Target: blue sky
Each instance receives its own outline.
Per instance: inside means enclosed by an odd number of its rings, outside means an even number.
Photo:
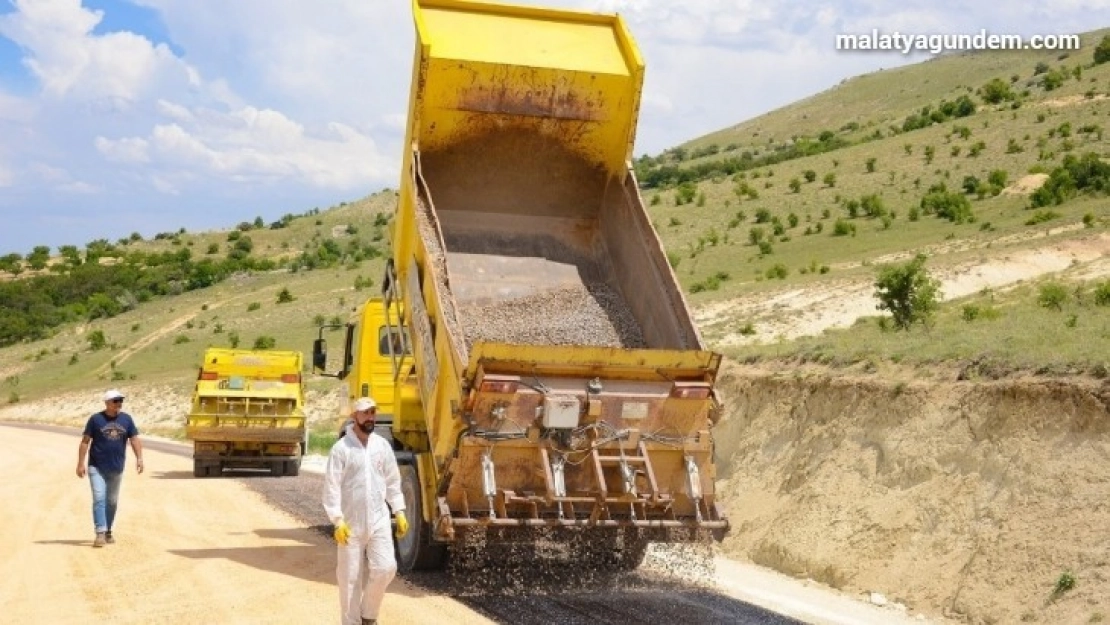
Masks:
[[[413,38],[409,0],[0,0],[0,253],[27,253],[36,245],[83,245],[98,238],[118,239],[136,231],[145,237],[183,227],[191,231],[228,227],[261,215],[265,220],[358,198],[385,187],[396,187],[411,68]],[[1072,34],[1110,25],[1110,0],[1015,1],[1003,4],[944,0],[834,0],[799,2],[792,0],[516,0],[520,3],[622,13],[638,42],[648,67],[635,154],[653,153],[827,89],[848,77],[925,58],[898,54],[835,52],[835,34],[893,30],[918,34],[959,33]]]

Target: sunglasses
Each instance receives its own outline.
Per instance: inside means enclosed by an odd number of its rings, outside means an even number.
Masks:
[[[117,404],[121,404],[125,401],[121,398],[116,398],[118,399],[114,399],[110,400],[110,403]]]

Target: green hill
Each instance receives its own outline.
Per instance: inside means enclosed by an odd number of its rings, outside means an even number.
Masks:
[[[1036,370],[1042,358],[1052,362],[1052,370],[1091,373],[1106,365],[1108,307],[1099,304],[1106,273],[1098,268],[1050,278],[1069,282],[1065,299],[1058,308],[1039,305],[1040,285],[978,293],[942,308],[932,332],[893,333],[872,323],[792,341],[772,330],[792,309],[755,311],[744,302],[770,301],[784,292],[868,287],[879,265],[926,253],[930,270],[940,273],[1048,246],[1086,245],[1099,252],[1110,214],[1105,187],[1073,188],[1043,207],[1033,208],[1030,191],[1071,157],[1102,163],[1110,151],[1104,132],[1110,112],[1110,63],[1094,65],[1092,51],[1108,30],[1084,34],[1084,50],[1074,53],[995,52],[955,55],[850,79],[833,89],[636,163],[641,180],[668,166],[686,181],[644,186],[644,196],[677,273],[701,319],[708,343],[737,358],[811,359],[831,363],[939,361],[982,357]],[[202,288],[189,276],[161,276],[151,291],[112,295],[123,304],[109,316],[89,314],[92,305],[70,309],[68,319],[35,340],[0,348],[0,406],[112,383],[173,383],[187,388],[202,350],[209,345],[250,345],[271,338],[277,348],[308,350],[320,321],[345,320],[380,280],[394,193],[386,190],[352,203],[299,215],[271,216],[218,231],[164,233],[149,240],[122,232],[117,243],[99,242],[101,265],[126,264],[127,253],[160,254],[189,250],[190,262],[228,270],[215,285]],[[956,221],[939,217],[921,201],[942,185],[949,198],[965,198],[971,213]],[[20,266],[18,275],[0,273],[5,280],[27,280],[53,271]],[[266,262],[246,267],[223,263],[238,256]],[[277,303],[280,290],[287,289],[294,301]],[[974,104],[974,112],[960,111],[961,98]]]

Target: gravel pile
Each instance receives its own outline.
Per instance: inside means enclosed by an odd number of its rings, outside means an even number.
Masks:
[[[566,287],[524,297],[490,303],[458,305],[451,293],[444,243],[435,225],[432,211],[422,198],[418,198],[417,225],[428,254],[431,275],[436,281],[446,322],[464,362],[474,341],[485,341],[532,345],[578,345],[623,348],[646,348],[643,332],[627,304],[618,292],[602,282],[592,281],[580,287]],[[545,248],[546,255],[573,255],[567,247],[540,237],[551,250]],[[575,258],[574,262],[585,276],[597,276],[597,267],[586,259]],[[520,245],[520,241],[509,241],[505,246]]]
[[[620,294],[607,286],[594,284],[589,286],[564,288],[510,300],[483,304],[462,306],[460,311],[468,350],[475,341],[488,341],[530,345],[580,345],[625,348],[646,347],[641,329]]]

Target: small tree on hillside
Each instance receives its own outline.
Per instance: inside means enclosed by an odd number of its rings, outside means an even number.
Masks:
[[[103,331],[98,329],[90,332],[86,338],[90,348],[93,351],[97,351],[106,347],[107,345],[107,341]]]
[[[926,259],[925,255],[919,254],[906,264],[885,266],[880,269],[875,285],[875,296],[878,300],[877,309],[889,311],[892,316],[896,329],[908,330],[913,323],[918,322],[926,324],[938,307],[941,294],[939,281],[931,277],[924,266]]]
[[[1094,63],[1097,65],[1105,62],[1110,61],[1110,35],[1105,35],[1094,51]]]

